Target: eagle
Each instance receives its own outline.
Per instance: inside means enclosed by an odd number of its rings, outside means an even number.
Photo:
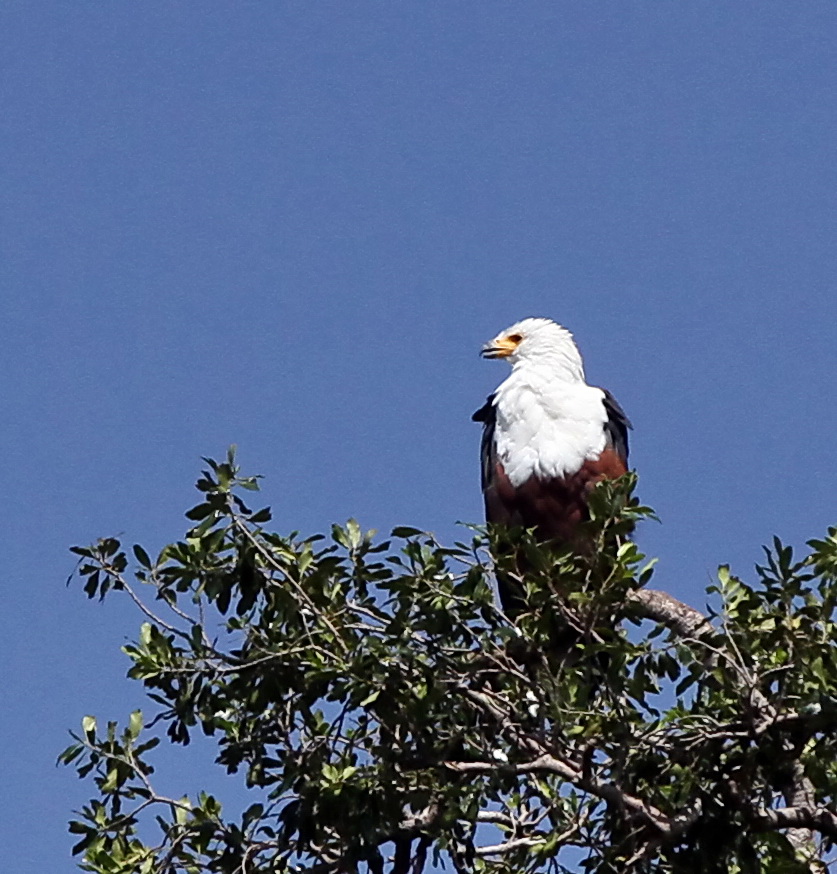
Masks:
[[[588,496],[600,480],[617,478],[628,471],[628,430],[633,427],[619,404],[607,390],[587,384],[581,355],[569,330],[547,318],[527,318],[506,329],[482,347],[481,356],[490,359],[506,358],[513,370],[472,418],[483,425],[481,445],[481,479],[487,523],[532,529],[539,541],[584,549],[578,541],[580,524],[589,518]],[[505,613],[513,617],[525,607],[519,586],[506,579],[497,578],[500,597]]]

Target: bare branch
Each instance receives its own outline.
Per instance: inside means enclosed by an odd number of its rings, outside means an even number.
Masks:
[[[529,837],[524,837],[511,840],[504,843],[475,848],[475,855],[482,857],[504,854],[522,848],[530,848],[538,846],[545,842],[545,838]]]
[[[484,823],[492,823],[508,829],[514,828],[515,824],[511,817],[498,811],[488,810],[484,810],[477,813],[477,822]]]
[[[824,807],[783,807],[785,808],[763,809],[756,811],[751,820],[753,826],[759,830],[802,829],[818,832],[831,838],[837,839],[837,815]]]
[[[528,774],[540,772],[552,773],[568,781],[578,788],[590,792],[613,806],[627,810],[638,816],[646,823],[665,835],[669,834],[679,819],[667,817],[663,812],[626,792],[613,783],[584,775],[581,770],[545,751],[536,759],[526,763],[514,764],[507,764],[484,762],[444,762],[445,766],[459,773],[491,773],[510,772],[518,774]]]
[[[796,758],[791,764],[790,771],[786,784],[782,788],[782,792],[789,809],[804,810],[817,810],[816,799],[813,785],[805,773],[804,765]],[[812,871],[822,870],[818,849],[812,830],[807,827],[793,827],[788,829],[787,838],[793,846],[799,858],[809,861]],[[832,818],[837,822],[837,817],[831,814]]]
[[[713,630],[708,618],[698,610],[682,602],[665,592],[651,589],[639,589],[629,592],[629,599],[637,608],[642,617],[658,621],[682,638],[698,639]]]

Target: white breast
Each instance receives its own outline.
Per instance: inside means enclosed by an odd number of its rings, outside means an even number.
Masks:
[[[597,459],[605,447],[607,413],[603,402],[604,392],[581,381],[556,380],[553,374],[541,372],[534,368],[522,368],[514,371],[501,385],[495,394],[496,419],[495,440],[497,456],[512,484],[517,487],[533,476],[540,479],[565,477],[576,473],[586,461]]]

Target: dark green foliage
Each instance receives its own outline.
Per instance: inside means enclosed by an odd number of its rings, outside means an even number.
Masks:
[[[377,542],[353,520],[332,529],[330,540],[281,536],[264,529],[271,513],[250,510],[237,492],[257,489],[256,478],[242,478],[231,453],[223,464],[210,461],[198,484],[203,500],[186,514],[195,526],[153,560],[140,545],[132,548],[134,572],[122,545],[110,537],[77,552],[85,591],[91,599],[121,589],[146,615],[136,642],[123,648],[149,697],[149,710],[132,714],[125,729],[88,718],[60,759],[96,785],[95,796],[70,825],[85,870],[110,874],[189,872],[416,872],[433,862],[465,871],[811,871],[837,833],[832,801],[837,785],[837,675],[834,663],[837,533],[833,530],[800,561],[777,540],[751,586],[721,567],[708,620],[670,598],[645,589],[653,570],[625,533],[650,512],[632,499],[633,477],[598,487],[589,526],[596,548],[587,556],[551,552],[520,531],[515,542],[527,556],[527,612],[511,624],[494,604],[485,532],[449,548],[413,528],[395,528],[392,541]],[[196,731],[216,739],[218,764],[245,782],[254,799],[241,818],[227,819],[215,797],[163,798],[155,787],[151,757],[161,739],[185,745]]]

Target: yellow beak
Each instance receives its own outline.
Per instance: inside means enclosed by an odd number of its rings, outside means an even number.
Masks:
[[[481,356],[488,359],[495,359],[508,357],[515,351],[519,343],[511,340],[507,337],[502,337],[491,341],[483,346],[480,353]]]

